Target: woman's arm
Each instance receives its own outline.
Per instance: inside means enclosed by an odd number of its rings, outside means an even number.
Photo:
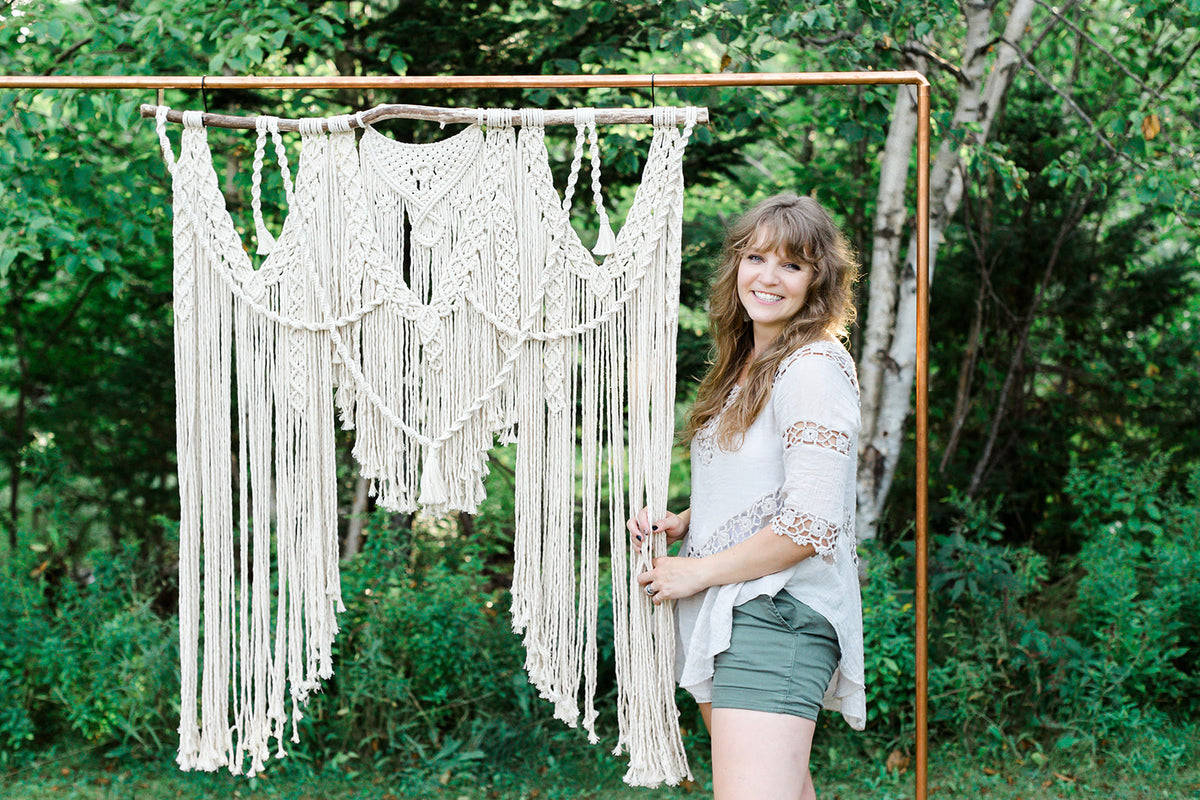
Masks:
[[[816,551],[812,544],[798,544],[787,536],[776,533],[771,525],[767,525],[747,539],[720,552],[701,558],[677,557],[661,557],[654,559],[653,568],[638,576],[637,581],[652,592],[653,602],[659,604],[664,600],[688,597],[712,586],[749,581],[787,569],[814,555]]]

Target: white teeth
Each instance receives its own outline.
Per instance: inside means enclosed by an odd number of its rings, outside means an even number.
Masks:
[[[773,294],[763,293],[765,292],[754,291],[753,294],[759,299],[765,302],[772,302],[782,300],[782,296]]]

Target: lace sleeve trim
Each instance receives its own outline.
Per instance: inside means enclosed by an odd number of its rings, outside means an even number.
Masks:
[[[829,428],[810,421],[800,421],[790,426],[783,434],[784,446],[785,450],[800,445],[810,445],[837,452],[843,455],[849,455],[853,443],[851,437],[844,432]]]
[[[793,363],[802,358],[809,356],[822,357],[834,362],[841,370],[857,394],[859,390],[856,368],[853,360],[841,345],[835,342],[819,340],[803,346],[787,357],[779,366],[774,377],[774,383],[778,383],[779,379]]]
[[[706,541],[693,548],[690,534],[682,555],[693,557],[704,557],[721,551],[748,538],[763,528],[776,514],[780,507],[781,492],[776,490],[759,498],[746,509],[730,518],[720,525]]]
[[[771,528],[777,534],[787,536],[799,545],[812,545],[816,551],[827,563],[833,563],[840,530],[838,526],[814,515],[797,511],[785,505],[771,523]]]

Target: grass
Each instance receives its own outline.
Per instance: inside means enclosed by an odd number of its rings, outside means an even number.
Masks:
[[[0,776],[0,797],[15,800],[137,800],[265,798],[284,800],[399,800],[404,797],[443,800],[642,800],[653,798],[703,798],[711,795],[707,765],[698,757],[693,765],[696,781],[688,785],[650,790],[629,788],[622,783],[623,762],[602,750],[565,737],[552,748],[497,766],[477,760],[430,760],[388,770],[348,763],[317,768],[296,758],[269,764],[265,774],[250,779],[229,774],[180,773],[167,754],[159,761],[137,761],[85,749],[51,754]],[[1096,757],[1086,753],[1033,754],[1020,758],[962,752],[961,745],[948,744],[932,749],[929,773],[929,797],[980,800],[1057,800],[1061,798],[1103,798],[1110,800],[1200,800],[1200,725],[1139,736],[1120,748],[1120,756]],[[904,800],[914,797],[912,764],[895,754],[891,765],[863,754],[841,755],[836,744],[818,753],[814,766],[820,800]]]

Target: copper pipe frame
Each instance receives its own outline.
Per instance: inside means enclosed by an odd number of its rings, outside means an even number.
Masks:
[[[859,85],[914,85],[918,87],[917,178],[917,329],[915,421],[916,438],[915,647],[916,731],[915,800],[928,798],[928,540],[928,371],[930,82],[917,71],[863,71],[855,72],[658,74],[650,75],[483,76],[311,77],[277,76],[0,76],[0,88],[65,89],[306,89],[365,88],[391,89],[472,88],[619,88]]]

